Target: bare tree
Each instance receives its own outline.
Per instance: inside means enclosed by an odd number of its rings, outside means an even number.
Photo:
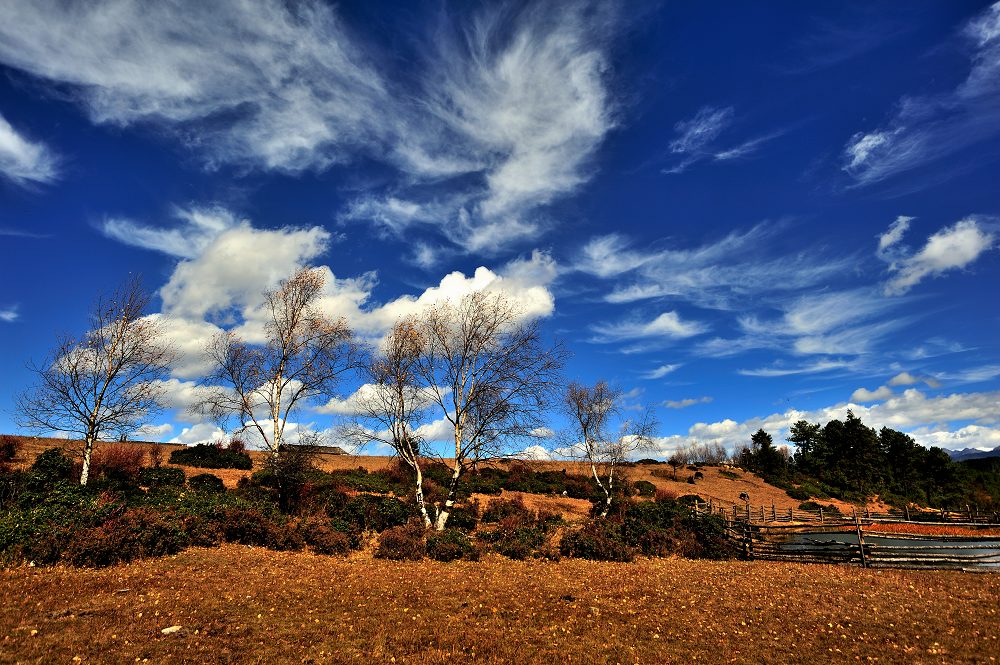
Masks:
[[[633,453],[653,448],[652,438],[656,425],[650,410],[642,411],[638,418],[628,419],[622,417],[622,392],[611,387],[603,380],[592,386],[586,386],[574,382],[568,386],[564,399],[564,409],[570,418],[573,429],[571,443],[566,449],[570,455],[580,458],[589,464],[594,478],[605,495],[605,503],[600,516],[606,517],[611,508],[618,469]]]
[[[117,440],[134,430],[160,408],[164,392],[159,380],[165,377],[174,356],[173,350],[163,341],[157,319],[143,314],[150,300],[138,277],[133,277],[110,296],[98,299],[91,316],[91,328],[80,337],[64,337],[42,366],[28,365],[37,377],[37,383],[17,398],[17,420],[19,426],[38,431],[56,431],[79,435],[83,440],[81,484],[86,485],[89,478],[91,459],[95,442],[109,435]]]
[[[461,476],[475,464],[504,456],[513,441],[533,436],[544,424],[542,417],[563,362],[563,353],[559,347],[548,348],[542,344],[536,323],[522,323],[520,310],[501,293],[474,292],[456,301],[446,301],[431,308],[420,317],[418,329],[423,341],[423,349],[415,368],[433,401],[453,431],[454,457],[449,464],[451,473],[446,501],[436,514],[435,529],[443,530],[456,500]]]
[[[430,405],[428,390],[421,385],[417,370],[421,355],[425,347],[425,340],[415,319],[407,318],[397,323],[383,341],[380,351],[372,356],[362,369],[367,381],[357,392],[355,408],[360,419],[346,425],[342,430],[344,436],[358,446],[376,442],[390,446],[414,474],[416,503],[428,529],[433,525],[424,500],[422,461],[424,457],[424,442],[417,432],[417,426]]]
[[[356,351],[352,332],[344,319],[333,319],[322,312],[317,303],[323,292],[324,276],[318,269],[303,268],[274,289],[264,292],[264,309],[267,318],[264,328],[266,340],[265,344],[253,344],[245,341],[232,332],[222,332],[213,339],[208,348],[208,354],[214,366],[204,398],[196,408],[221,420],[234,416],[240,421],[239,431],[255,430],[274,457],[278,455],[289,417],[297,407],[311,400],[332,395],[341,375],[354,367]]]

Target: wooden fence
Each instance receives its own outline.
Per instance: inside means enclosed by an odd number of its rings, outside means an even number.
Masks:
[[[976,534],[989,523],[976,520],[977,515],[964,513],[965,522],[950,520],[932,523],[901,519],[897,516],[863,513],[828,515],[810,511],[751,509],[747,506],[738,509],[710,504],[695,504],[692,509],[696,515],[715,515],[723,518],[727,534],[740,548],[745,558],[752,560],[792,561],[806,563],[839,563],[872,568],[992,570],[1000,572],[1000,536],[982,536]],[[967,527],[969,534],[959,536],[923,535],[893,532],[892,524],[915,524],[930,526]]]

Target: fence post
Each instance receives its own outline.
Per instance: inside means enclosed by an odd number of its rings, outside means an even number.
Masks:
[[[823,510],[822,505],[819,510],[819,515],[821,524],[825,523]]]
[[[793,510],[794,509],[790,508],[788,510],[788,517],[789,521],[792,521],[793,519]]]
[[[776,508],[773,500],[772,503],[772,508],[771,512],[772,516],[772,521],[776,521],[777,520],[776,515]]]
[[[905,518],[907,522],[910,521],[910,514],[909,507],[908,503],[907,503],[904,508],[905,512]]]
[[[865,546],[860,521],[857,514],[855,512],[855,518],[861,561],[863,568],[868,568],[867,558],[865,552]]]
[[[766,519],[763,505],[761,505],[760,509],[761,521],[762,523],[766,523]]]

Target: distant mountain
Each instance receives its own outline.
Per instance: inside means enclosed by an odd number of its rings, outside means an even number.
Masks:
[[[968,448],[958,451],[949,451],[952,460],[957,462],[962,460],[986,458],[991,457],[1000,457],[1000,446],[998,446],[992,450],[986,451],[973,448]]]

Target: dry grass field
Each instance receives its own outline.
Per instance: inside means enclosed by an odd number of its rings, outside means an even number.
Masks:
[[[617,565],[576,560],[516,562],[491,556],[476,563],[402,563],[374,560],[364,552],[342,559],[229,545],[218,549],[192,549],[175,556],[103,569],[17,568],[0,571],[0,661],[7,663],[420,663],[766,663],[874,662],[879,663],[990,663],[1000,654],[1000,575],[872,570],[836,566],[659,559]]]

